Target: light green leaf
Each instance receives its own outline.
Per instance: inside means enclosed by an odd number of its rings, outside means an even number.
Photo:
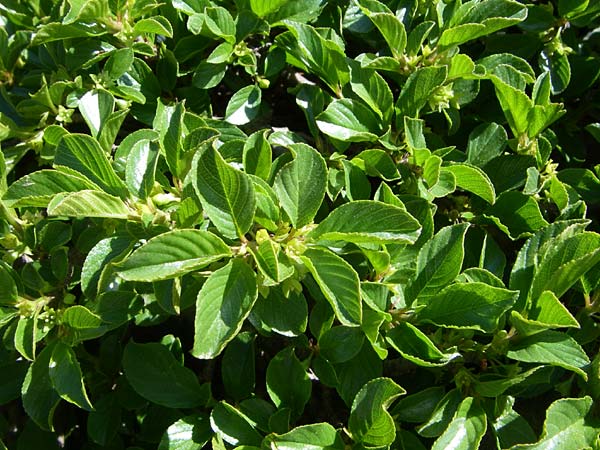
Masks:
[[[516,301],[519,292],[495,287],[480,282],[458,283],[452,284],[427,300],[426,307],[418,312],[418,320],[433,323],[439,326],[451,328],[462,328],[478,330],[489,334],[494,331],[503,315]]]
[[[277,11],[280,7],[288,3],[288,0],[249,0],[250,7],[257,16],[262,18],[273,12]]]
[[[400,21],[396,15],[386,12],[371,12],[363,8],[363,10],[380,32],[388,45],[394,57],[399,58],[404,52],[407,42],[407,36],[404,24]]]
[[[413,244],[420,235],[421,225],[405,209],[376,201],[365,200],[346,203],[336,208],[307,236],[311,239],[318,240],[338,240],[356,243],[406,243]]]
[[[563,333],[549,330],[519,340],[513,344],[507,354],[507,357],[515,360],[530,363],[538,363],[554,365],[573,371],[580,375],[586,380],[588,378],[584,368],[590,364],[590,360],[579,344],[571,337]]]
[[[302,413],[311,396],[312,384],[304,367],[295,355],[293,347],[287,347],[271,359],[267,368],[266,377],[267,393],[277,408],[290,408],[294,413],[295,417],[299,417]]]
[[[353,401],[348,424],[348,429],[354,441],[360,442],[365,446],[379,447],[392,444],[396,436],[396,426],[387,409],[396,398],[406,393],[406,391],[389,378],[376,378],[364,385]]]
[[[254,133],[249,136],[244,145],[242,160],[244,168],[246,173],[252,174],[264,180],[269,180],[272,163],[272,151],[271,146],[267,139],[268,130],[262,130]]]
[[[49,376],[53,386],[58,394],[64,399],[72,403],[85,410],[90,411],[94,409],[88,398],[83,381],[83,377],[79,363],[76,358],[74,351],[67,345],[61,342],[57,342],[53,349],[49,364]]]
[[[100,317],[93,313],[83,305],[75,305],[65,309],[62,314],[60,319],[63,324],[75,329],[87,329],[96,328],[102,324],[103,322]]]
[[[13,305],[17,300],[19,292],[17,282],[18,277],[13,268],[3,261],[0,264],[0,286],[2,286],[2,291],[0,291],[0,305]]]
[[[385,79],[374,70],[362,68],[358,62],[348,60],[350,69],[350,86],[353,92],[361,98],[382,120],[383,128],[389,125],[393,111],[393,95]]]
[[[210,416],[210,423],[213,430],[226,442],[232,445],[250,445],[261,446],[262,436],[255,430],[255,424],[244,414],[234,407],[223,401],[217,404],[213,409]]]
[[[106,155],[96,140],[90,136],[81,134],[71,134],[63,136],[56,149],[56,153],[54,159],[54,167],[61,166],[65,166],[80,173],[97,185],[110,194],[123,197],[126,196],[127,188],[121,179],[117,176]]]
[[[535,300],[533,300],[528,312],[525,316],[521,315],[518,311],[512,311],[512,324],[520,334],[524,336],[548,329],[565,327],[580,328],[580,325],[568,310],[555,295],[552,291],[545,291]]]
[[[113,112],[115,102],[114,98],[109,92],[102,90],[96,90],[94,91],[88,91],[85,95],[81,97],[78,103],[78,107],[81,114],[90,129],[91,133],[94,138],[98,138],[103,127]]]
[[[533,103],[524,92],[509,85],[494,75],[491,79],[495,87],[496,95],[512,131],[515,136],[520,136],[525,133],[529,126],[528,118],[529,112],[533,107]]]
[[[211,429],[208,416],[201,414],[196,414],[181,418],[169,426],[163,435],[159,445],[158,450],[201,450],[210,439],[213,433]]]
[[[313,148],[305,144],[292,144],[290,147],[295,154],[294,160],[288,163],[278,172],[274,182],[273,187],[280,201],[281,205],[293,224],[294,228],[298,229],[310,223],[313,219],[322,203],[325,194],[327,179],[327,169],[323,157]]]
[[[559,298],[583,275],[600,261],[600,235],[592,232],[583,232],[576,235],[558,239],[549,247],[538,265],[532,282],[530,296],[534,299],[539,297],[543,291],[552,291]]]
[[[466,450],[477,449],[487,429],[487,423],[485,411],[476,401],[473,397],[467,397],[460,404],[452,420],[445,431],[433,444],[432,450]]]
[[[195,332],[194,345],[191,353],[196,357],[202,359],[212,359],[222,352],[228,342],[232,340],[240,330],[244,321],[250,313],[257,297],[257,285],[255,272],[241,259],[232,259],[226,266],[212,273],[203,285],[198,294],[196,305]]]
[[[139,395],[152,402],[170,408],[192,408],[203,404],[208,400],[194,372],[184,367],[175,358],[169,349],[160,343],[152,343],[140,344],[130,341],[125,347],[123,355],[123,368],[128,381],[131,386]]]
[[[278,434],[272,433],[265,438],[263,444],[273,449],[282,450],[340,450],[344,449],[343,441],[334,427],[327,423],[315,423],[294,428],[290,431],[284,434]]]
[[[508,141],[506,131],[502,126],[492,122],[480,125],[473,130],[469,135],[469,140],[467,150],[467,162],[476,166],[481,167],[494,158],[501,155],[505,148]]]
[[[415,274],[411,281],[406,288],[405,295],[408,304],[417,299],[424,303],[453,280],[460,272],[464,256],[464,238],[469,225],[464,223],[443,228],[430,240],[423,245],[417,257]]]
[[[198,152],[194,158],[192,172],[192,183],[206,213],[222,235],[229,238],[242,237],[252,226],[256,204],[254,186],[248,175],[227,164],[218,151],[209,145]]]
[[[258,116],[260,108],[262,93],[260,88],[254,85],[250,85],[242,88],[235,93],[228,102],[225,114],[225,120],[230,123],[237,125],[243,125],[248,123]]]
[[[133,244],[132,240],[129,236],[121,235],[117,235],[100,240],[89,252],[83,264],[81,271],[81,288],[86,296],[90,298],[95,298],[97,293],[99,280],[102,272],[109,263],[125,253]]]
[[[197,270],[223,258],[231,256],[230,248],[218,237],[211,232],[193,229],[180,229],[167,232],[154,237],[137,249],[128,257],[117,266],[119,276],[127,280],[136,281],[155,281],[178,277],[186,273]]]
[[[456,186],[477,195],[489,203],[494,204],[496,197],[494,187],[486,173],[478,167],[465,164],[453,164],[442,168],[441,170],[450,172],[455,176],[456,182]]]
[[[122,219],[127,219],[133,216],[137,216],[136,212],[130,210],[127,206],[120,198],[113,196],[101,191],[91,190],[83,190],[78,192],[74,192],[56,195],[49,203],[47,207],[47,212],[49,216],[61,216],[85,218],[90,217]]]
[[[401,322],[386,333],[386,340],[401,356],[417,365],[427,367],[435,367],[447,364],[451,360],[445,354],[441,352],[429,338],[421,331],[418,328],[407,322]]]
[[[396,113],[397,117],[407,116],[413,118],[418,117],[420,111],[427,103],[427,102],[437,88],[442,86],[447,76],[447,66],[441,66],[437,67],[429,67],[419,68],[410,75],[403,87],[396,104]]]
[[[54,344],[50,344],[43,349],[37,357],[35,361],[30,365],[24,380],[21,391],[23,407],[29,417],[41,428],[45,430],[53,430],[53,417],[55,409],[61,398],[53,387],[49,374],[49,370]]]
[[[512,446],[510,450],[579,450],[585,448],[592,448],[597,442],[598,430],[589,417],[593,405],[593,401],[590,397],[586,396],[582,398],[564,398],[554,401],[547,410],[542,435],[539,441],[534,444],[524,444]]]
[[[33,361],[36,357],[36,345],[37,313],[32,317],[20,317],[16,327],[13,340],[15,349],[17,350],[19,354],[28,360]]]
[[[325,297],[331,305],[339,321],[346,326],[359,326],[362,321],[362,310],[359,279],[357,274],[350,264],[335,254],[323,248],[313,247],[306,250],[301,258],[304,263],[316,281]]]
[[[150,33],[162,35],[171,38],[173,37],[173,28],[171,24],[165,17],[161,16],[153,16],[155,17],[146,18],[136,21],[134,27],[133,31],[138,34],[145,33]]]
[[[379,177],[387,181],[399,179],[400,176],[395,163],[390,156],[388,152],[380,149],[369,149],[363,151],[351,160],[353,164],[358,166],[365,171],[368,176]]]
[[[156,168],[160,149],[158,143],[147,140],[140,140],[132,148],[127,158],[126,169],[126,183],[130,193],[141,199],[145,199],[150,193],[154,185]]]
[[[131,68],[134,60],[134,52],[130,47],[126,47],[114,51],[107,60],[103,69],[111,80],[117,80]]]
[[[382,123],[375,113],[362,104],[355,100],[345,98],[335,100],[328,105],[325,111],[320,114],[316,117],[316,123],[319,129],[325,134],[336,139],[346,142],[371,142],[377,140],[378,136],[383,133]]]

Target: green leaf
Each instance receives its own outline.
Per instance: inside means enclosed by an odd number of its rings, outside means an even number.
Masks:
[[[547,250],[536,269],[532,282],[530,294],[533,299],[537,298],[545,291],[552,291],[559,298],[583,275],[600,261],[600,235],[592,232],[583,232],[573,236],[567,236],[554,242]]]
[[[447,66],[429,67],[419,68],[410,75],[403,87],[396,104],[396,117],[408,116],[410,118],[414,118],[418,117],[420,111],[427,103],[433,92],[445,82],[447,75]]]
[[[284,434],[277,434],[273,433],[268,435],[262,443],[270,448],[275,448],[279,450],[342,450],[344,447],[343,441],[334,427],[327,423],[315,423],[294,428],[290,431]]]
[[[201,387],[195,374],[189,369],[182,366],[175,358],[168,348],[158,343],[152,343],[140,344],[130,341],[125,347],[123,354],[123,368],[128,382],[139,395],[152,402],[170,408],[192,408],[206,403],[207,399],[204,391]]]
[[[98,292],[98,285],[102,271],[112,261],[125,253],[130,247],[133,244],[129,236],[118,235],[100,240],[89,252],[83,264],[81,271],[81,288],[86,296],[90,298],[95,298]]]
[[[134,53],[132,49],[128,47],[125,47],[114,51],[107,60],[103,69],[111,80],[116,80],[130,70],[134,60]]]
[[[224,352],[221,364],[221,375],[225,391],[238,402],[251,396],[255,387],[255,343],[256,335],[249,332],[242,332],[235,337],[229,344]]]
[[[456,186],[462,189],[477,195],[489,203],[494,204],[496,197],[494,187],[492,183],[484,171],[477,167],[464,164],[452,164],[454,165],[445,166],[440,170],[450,172],[455,176],[456,182]]]
[[[36,347],[37,319],[37,313],[32,317],[20,317],[18,321],[14,336],[14,348],[25,358],[32,361],[35,359]]]
[[[464,256],[464,238],[469,225],[464,223],[443,228],[430,240],[425,243],[419,252],[416,263],[416,273],[406,288],[405,294],[406,300],[409,304],[416,299],[425,302],[452,281],[460,272]]]
[[[527,18],[527,8],[520,3],[512,0],[485,0],[481,1],[470,1],[465,3],[455,11],[450,21],[450,27],[443,32],[438,44],[444,47],[461,44],[495,32],[519,23]]]
[[[43,349],[37,357],[35,361],[30,365],[22,385],[22,401],[23,407],[29,417],[41,428],[45,430],[53,430],[53,417],[55,409],[61,398],[53,387],[49,374],[49,370],[51,359],[53,353],[54,345],[50,344]]]
[[[271,359],[267,368],[266,377],[267,392],[270,398],[277,408],[290,408],[294,413],[296,417],[300,416],[311,396],[312,384],[304,367],[295,355],[293,347],[287,347]]]
[[[145,33],[150,33],[162,35],[171,38],[173,37],[173,28],[171,24],[165,17],[161,16],[153,16],[155,17],[146,18],[136,21],[134,27],[133,31],[138,34]]]
[[[329,136],[344,142],[374,142],[383,131],[380,120],[375,113],[355,100],[345,98],[335,100],[328,105],[325,111],[320,114],[316,117],[316,123],[321,132]]]
[[[537,299],[533,301],[525,317],[516,311],[512,311],[512,324],[521,335],[527,335],[552,328],[560,328],[565,327],[580,328],[580,325],[563,304],[559,300],[552,291],[544,291]]]
[[[243,156],[243,165],[246,173],[253,174],[266,181],[269,180],[272,163],[272,150],[267,138],[268,130],[261,130],[250,135],[244,145]]]
[[[78,107],[81,114],[90,129],[92,136],[97,140],[104,126],[113,112],[115,101],[113,96],[109,92],[102,90],[98,90],[96,91],[88,91],[85,95],[81,97],[78,103]]]
[[[288,0],[249,0],[249,4],[251,9],[257,16],[262,18],[276,11],[288,2]]]
[[[61,166],[65,166],[80,173],[108,193],[117,196],[125,197],[127,190],[126,186],[116,174],[110,164],[106,154],[95,139],[87,135],[79,134],[71,134],[63,136],[56,149],[56,153],[54,159],[54,167]]]
[[[452,420],[442,435],[433,443],[432,450],[447,450],[451,449],[462,450],[467,450],[479,448],[479,445],[487,429],[487,423],[485,411],[476,401],[473,397],[467,397],[460,404]]]
[[[158,450],[201,450],[207,442],[211,439],[212,433],[208,416],[201,414],[196,414],[181,418],[169,426],[162,438],[159,445]]]
[[[496,95],[511,129],[516,137],[525,134],[529,126],[528,116],[533,107],[533,103],[526,94],[522,91],[509,85],[494,75],[491,79],[495,87]]]
[[[368,150],[364,150],[352,159],[352,163],[358,166],[365,171],[366,174],[373,177],[379,177],[387,181],[399,179],[400,176],[395,163],[386,151],[378,149],[370,149]]]
[[[63,324],[75,329],[86,329],[97,328],[103,323],[100,317],[90,311],[89,309],[82,305],[75,305],[65,309],[62,314],[61,321]]]
[[[295,154],[294,160],[288,163],[279,170],[274,181],[273,187],[280,201],[281,205],[293,224],[294,228],[298,229],[310,223],[313,219],[322,203],[326,191],[327,169],[323,157],[313,148],[305,144],[292,144],[290,147]]]
[[[516,191],[508,191],[501,194],[496,200],[495,204],[489,207],[485,211],[484,216],[490,218],[503,231],[513,239],[517,239],[534,232],[549,224],[543,217],[537,202],[531,197]]]
[[[353,401],[348,424],[348,429],[353,439],[365,446],[385,446],[393,443],[396,437],[396,429],[395,424],[387,409],[396,398],[406,393],[406,391],[389,378],[376,378],[364,385]]]
[[[94,409],[88,398],[83,381],[83,377],[79,363],[76,358],[74,351],[67,345],[59,341],[53,349],[49,364],[49,374],[52,384],[56,391],[63,399],[68,401],[87,411],[91,411]]]
[[[17,301],[19,293],[16,279],[18,279],[16,274],[12,268],[7,264],[2,261],[0,264],[0,284],[3,288],[0,292],[0,305],[13,305]]]
[[[195,326],[195,335],[192,353],[195,357],[202,359],[212,359],[222,352],[226,345],[237,335],[250,312],[257,298],[257,287],[256,276],[253,270],[241,259],[232,259],[226,266],[212,273],[203,285],[197,296]]]
[[[362,9],[380,32],[388,45],[394,58],[399,58],[403,55],[407,42],[407,34],[403,23],[399,20],[397,16],[388,12],[371,12],[366,9]]]
[[[252,227],[256,203],[254,187],[248,175],[228,165],[218,151],[209,145],[198,152],[194,158],[192,173],[192,183],[206,213],[222,235],[229,238],[242,237]]]
[[[435,367],[447,364],[451,359],[439,350],[431,340],[421,331],[418,328],[407,322],[401,322],[385,334],[385,339],[402,357],[417,365],[427,367]]]
[[[261,446],[262,437],[256,430],[254,425],[248,417],[232,406],[223,401],[217,404],[213,409],[210,416],[211,427],[223,440],[232,445],[250,445]]]
[[[546,417],[541,438],[537,443],[512,446],[510,450],[576,450],[584,448],[592,448],[597,440],[598,430],[589,416],[594,402],[590,397],[586,396],[582,398],[565,398],[557,400],[550,405],[546,412]]]
[[[290,291],[286,296],[281,288],[275,286],[269,288],[269,294],[265,299],[260,295],[250,315],[250,320],[256,327],[275,332],[284,336],[298,336],[305,332],[308,320],[308,311],[307,300],[302,292]]]
[[[126,280],[137,281],[155,281],[178,277],[186,273],[197,270],[223,258],[231,256],[231,250],[222,240],[211,232],[192,229],[180,229],[167,232],[154,237],[137,249],[128,257],[117,266],[119,275]]]
[[[439,326],[451,328],[462,328],[478,330],[489,334],[494,331],[503,315],[516,301],[519,292],[495,287],[480,282],[458,283],[452,284],[427,300],[426,307],[418,312],[418,320],[433,323]]]
[[[590,364],[590,360],[579,344],[571,337],[563,333],[549,330],[519,340],[512,345],[507,353],[507,357],[515,360],[530,363],[537,363],[548,364],[561,367],[581,375],[586,381],[588,377],[584,369]]]
[[[390,412],[396,419],[402,422],[417,423],[422,423],[427,421],[431,416],[437,405],[444,396],[445,392],[443,387],[439,386],[433,386],[418,391],[399,400],[395,405]]]
[[[321,357],[322,356],[332,363],[342,363],[350,360],[360,352],[364,341],[364,334],[362,330],[356,327],[334,326],[322,334],[319,338],[318,343]]]
[[[357,273],[350,264],[335,254],[323,248],[314,247],[306,250],[301,258],[319,286],[323,294],[331,305],[339,321],[346,326],[359,326],[362,321],[362,310],[359,280]]]
[[[126,169],[126,183],[130,193],[141,199],[146,199],[154,187],[155,175],[159,153],[159,147],[158,143],[147,140],[140,140],[132,148],[127,158]]]
[[[492,122],[493,123],[482,124],[477,127],[469,134],[469,138],[467,150],[467,162],[476,166],[482,167],[494,158],[502,154],[508,141],[506,131],[502,126]]]
[[[137,214],[133,211],[131,211],[123,201],[119,198],[101,191],[89,190],[83,190],[78,192],[74,192],[56,195],[49,203],[47,207],[47,212],[49,216],[61,216],[87,218],[91,217],[121,219],[127,219]]]
[[[225,116],[225,120],[230,123],[237,125],[243,125],[248,123],[257,117],[260,109],[262,93],[260,88],[254,85],[250,85],[238,90],[230,99],[227,105]]]
[[[361,98],[382,120],[383,127],[389,126],[393,112],[393,96],[389,86],[383,77],[374,70],[362,68],[358,62],[348,60],[350,68],[350,86],[353,92]]]
[[[157,107],[156,115],[153,122],[153,127],[160,131],[160,136],[161,148],[168,166],[172,174],[177,177],[183,177],[183,169],[182,164],[184,160],[182,156],[184,132],[184,122],[185,108],[183,102],[178,102],[173,106],[165,105],[159,101]],[[136,145],[133,145],[130,151],[130,155]]]
[[[376,201],[366,200],[351,202],[340,206],[335,209],[307,236],[315,240],[338,240],[356,243],[406,243],[413,244],[419,236],[421,231],[421,226],[405,209]]]

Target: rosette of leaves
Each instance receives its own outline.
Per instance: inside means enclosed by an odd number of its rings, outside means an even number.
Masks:
[[[0,7],[0,261],[0,406],[0,448],[215,449],[299,449],[596,448],[600,429],[593,403],[598,397],[598,305],[600,254],[597,214],[600,185],[597,155],[589,150],[599,137],[597,79],[600,73],[597,32],[600,9],[594,2],[561,0],[540,4],[517,0],[424,1],[152,1],[8,1]]]

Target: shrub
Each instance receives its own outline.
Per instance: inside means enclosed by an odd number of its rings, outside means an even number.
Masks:
[[[598,353],[600,294],[599,175],[600,107],[600,1],[437,0],[173,0],[4,0],[0,6],[0,256],[0,406],[0,448],[33,449],[388,449],[561,449],[599,448],[596,399],[600,396],[600,359]]]

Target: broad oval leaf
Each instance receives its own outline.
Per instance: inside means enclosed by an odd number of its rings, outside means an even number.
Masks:
[[[446,227],[441,230],[421,248],[417,257],[416,270],[415,275],[407,287],[405,294],[407,302],[411,302],[415,299],[425,302],[452,281],[460,272],[464,256],[464,238],[469,225],[464,223]]]
[[[491,286],[480,282],[458,283],[452,284],[429,299],[425,307],[418,312],[418,319],[426,322],[430,322],[443,327],[473,329],[488,333],[493,332],[503,315],[516,301],[519,292]]]
[[[209,417],[203,414],[197,414],[184,417],[171,424],[165,432],[159,444],[158,450],[201,450],[205,444],[209,441],[213,433],[210,426]]]
[[[262,437],[255,428],[253,422],[244,414],[234,407],[223,401],[217,404],[213,409],[210,416],[210,423],[213,430],[226,442],[232,445],[241,445],[260,446],[262,441]]]
[[[91,190],[83,190],[83,191],[60,194],[56,195],[49,203],[47,207],[47,212],[49,216],[62,216],[84,218],[93,217],[102,218],[127,219],[136,215],[136,212],[130,210],[124,202],[119,198],[101,191]]]
[[[350,99],[338,99],[329,104],[325,111],[316,117],[316,123],[320,130],[325,134],[341,141],[350,142],[374,142],[382,132],[381,122],[377,115],[365,106],[357,101]]]
[[[243,125],[248,123],[254,119],[258,114],[260,108],[262,93],[261,89],[257,86],[252,85],[250,86],[246,86],[235,93],[228,102],[225,114],[225,120],[230,123],[237,125]]]
[[[396,398],[406,393],[406,391],[389,378],[376,378],[365,384],[357,394],[352,404],[348,425],[348,429],[353,439],[367,447],[376,447],[389,445],[393,443],[396,437],[396,426],[387,409]]]
[[[362,321],[362,309],[359,278],[353,267],[340,257],[325,249],[316,247],[305,250],[301,258],[304,263],[316,281],[325,297],[331,305],[339,321],[346,326],[359,326]]]
[[[59,143],[56,149],[56,153],[54,159],[54,166],[65,166],[80,173],[97,185],[110,194],[123,197],[126,196],[127,188],[121,179],[117,176],[106,155],[96,140],[90,136],[81,134],[70,134],[64,136]]]
[[[200,359],[212,359],[221,353],[227,344],[237,335],[250,312],[257,298],[257,284],[255,272],[242,259],[232,259],[226,266],[212,273],[203,285],[198,295],[196,305],[195,331],[194,344],[191,354]]]
[[[455,176],[456,182],[456,186],[462,189],[473,193],[480,197],[489,203],[494,204],[496,197],[494,187],[491,181],[484,171],[477,167],[464,164],[454,164],[452,165],[443,167],[441,171],[446,171],[450,172]]]
[[[222,240],[211,232],[193,229],[180,229],[161,234],[153,238],[137,249],[128,257],[117,266],[119,276],[129,281],[155,281],[178,277],[186,273],[197,270],[223,258],[231,256],[231,250]]]
[[[376,201],[366,200],[362,201],[354,201],[340,206],[333,210],[307,237],[317,240],[339,240],[356,243],[406,243],[413,244],[419,236],[421,231],[421,226],[418,221],[403,208]]]
[[[327,169],[323,157],[313,148],[305,144],[293,144],[289,146],[295,153],[295,159],[283,166],[277,174],[273,186],[284,210],[287,214],[295,228],[300,228],[312,221],[322,203],[326,191]]]
[[[256,203],[254,187],[248,175],[227,164],[217,150],[209,144],[194,157],[192,183],[205,212],[223,236],[230,238],[242,237],[252,226]]]
[[[267,368],[266,377],[267,393],[277,408],[290,408],[296,417],[300,416],[311,396],[312,388],[312,384],[304,367],[295,355],[293,347],[287,347],[271,359]]]
[[[123,368],[128,381],[137,393],[151,402],[170,408],[192,408],[203,404],[208,400],[205,393],[202,389],[194,372],[182,366],[175,358],[168,348],[161,344],[155,343],[140,344],[130,341],[125,347],[123,355]]]
[[[141,199],[145,199],[150,193],[154,185],[155,179],[155,174],[159,153],[159,143],[147,140],[139,140],[132,148],[127,158],[126,169],[126,183],[130,193]]]
[[[487,428],[487,422],[486,415],[484,410],[473,397],[467,397],[460,404],[452,420],[445,431],[433,444],[432,450],[469,450],[478,448]]]
[[[93,407],[87,395],[83,382],[83,377],[79,363],[76,358],[74,351],[67,345],[59,341],[53,349],[49,364],[49,375],[53,386],[62,398],[86,410],[91,411]]]
[[[344,444],[340,436],[334,427],[327,423],[316,423],[297,427],[286,433],[282,434],[278,434],[272,433],[265,438],[264,443],[270,448],[280,450],[340,450],[344,449]]]

